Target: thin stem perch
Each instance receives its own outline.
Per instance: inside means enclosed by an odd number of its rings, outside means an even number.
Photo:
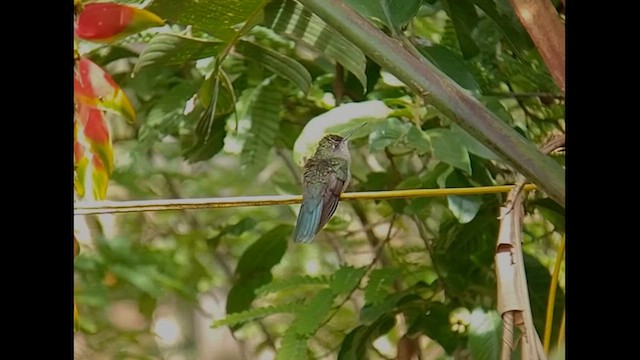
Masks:
[[[137,200],[129,201],[84,201],[76,202],[74,206],[74,215],[86,215],[93,214],[177,210],[256,206],[285,205],[301,203],[302,195],[267,195],[265,196],[253,196],[210,198]],[[511,185],[502,185],[500,186],[493,186],[458,188],[432,189],[418,189],[345,193],[341,194],[341,200],[354,200],[358,199],[371,200],[428,197],[455,195],[471,195],[509,192],[515,186]],[[525,191],[536,189],[536,185],[529,184],[524,187]]]

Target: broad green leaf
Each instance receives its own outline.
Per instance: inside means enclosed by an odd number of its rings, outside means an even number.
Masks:
[[[488,360],[499,359],[502,341],[502,322],[500,317],[495,310],[487,312],[480,308],[477,308],[472,311],[468,327],[468,346],[474,360]]]
[[[385,23],[389,28],[402,29],[417,13],[423,0],[345,0],[346,3],[350,5],[363,16],[375,18]]]
[[[452,354],[455,350],[460,340],[452,330],[449,320],[449,316],[451,309],[447,306],[438,302],[430,303],[425,311],[427,312],[417,319],[409,326],[408,333],[414,333],[421,332],[437,342],[443,347],[448,354]]]
[[[410,131],[411,126],[409,123],[405,123],[394,117],[385,120],[372,131],[369,138],[369,147],[370,151],[381,151],[397,142]]]
[[[76,37],[86,40],[98,42],[111,43],[117,40],[149,28],[164,25],[164,21],[159,17],[150,11],[116,3],[89,3],[84,5],[84,9],[78,16],[75,22],[74,33]]]
[[[368,346],[379,337],[389,332],[395,326],[395,317],[391,315],[381,317],[370,325],[361,325],[352,330],[343,340],[338,355],[338,360],[359,360],[367,358],[366,351]]]
[[[413,147],[417,152],[422,154],[431,151],[431,145],[428,136],[425,135],[423,131],[414,125],[412,125],[409,129],[406,135],[406,139],[409,146]]]
[[[393,291],[392,283],[401,275],[401,270],[398,268],[383,268],[373,270],[369,276],[369,280],[365,289],[365,299],[367,304],[378,305]]]
[[[293,82],[303,93],[307,94],[311,85],[311,76],[304,66],[295,60],[289,57],[272,50],[250,42],[240,40],[235,46],[236,52],[259,64],[264,66],[276,74]]]
[[[263,272],[256,272],[249,276],[241,276],[235,281],[227,296],[227,308],[226,310],[228,314],[240,312],[250,308],[253,301],[256,297],[256,290],[266,284],[270,283],[273,278],[271,273],[267,271]]]
[[[147,66],[165,66],[182,65],[187,62],[217,55],[224,45],[222,41],[201,39],[177,34],[165,33],[160,33],[155,35],[140,55],[132,72],[133,76]]]
[[[266,233],[255,242],[243,253],[238,262],[236,270],[236,276],[241,277],[250,277],[259,272],[270,272],[272,267],[279,263],[287,248],[287,238],[293,230],[291,225],[279,225]]]
[[[471,221],[476,215],[482,203],[482,197],[475,195],[460,196],[456,195],[447,196],[447,200],[448,206],[451,211],[460,224],[465,224]]]
[[[257,289],[256,289],[255,293],[260,296],[270,293],[278,292],[284,290],[292,289],[296,289],[302,286],[330,285],[330,278],[327,276],[314,277],[306,275],[301,275],[299,276],[292,276],[285,279],[276,281],[265,285]]]
[[[241,154],[241,165],[244,170],[254,171],[263,169],[266,165],[277,136],[281,119],[279,112],[282,104],[283,94],[280,87],[273,76],[266,79],[253,91],[249,106],[245,115],[251,122],[251,126]]]
[[[331,289],[323,289],[307,302],[304,310],[300,312],[294,321],[290,325],[294,332],[298,335],[308,337],[314,334],[321,325],[331,308],[335,296]]]
[[[471,35],[479,20],[476,8],[469,0],[444,0],[444,6],[453,23],[460,48],[465,59],[471,58],[479,53],[479,49]]]
[[[210,34],[221,40],[230,40],[236,33],[235,27],[244,22],[263,5],[264,0],[184,0],[180,1],[168,0],[155,0],[146,8],[169,21],[185,25],[192,25],[194,29],[201,30]]]
[[[255,290],[264,285],[270,283],[272,279],[271,268],[279,263],[287,248],[287,240],[288,236],[292,230],[290,225],[279,225],[265,234],[255,242],[243,253],[238,262],[236,270],[236,280],[227,300],[227,314],[240,312],[248,309],[255,298]]]
[[[464,145],[469,152],[480,157],[491,160],[501,160],[497,155],[470,135],[464,130],[457,125],[451,124],[451,130],[452,134]]]
[[[358,78],[365,89],[367,88],[367,81],[365,73],[366,59],[362,51],[325,23],[318,17],[298,3],[291,0],[274,0],[264,8],[264,25],[279,33],[307,43],[341,64]]]
[[[392,110],[381,101],[376,100],[354,103],[345,103],[311,119],[307,124],[295,142],[293,152],[293,159],[298,165],[303,165],[303,160],[311,157],[318,143],[324,135],[331,133],[345,133],[366,121],[369,123],[350,138],[355,139],[367,136],[372,128],[378,123],[384,120]]]
[[[538,209],[545,219],[551,222],[554,226],[554,230],[560,232],[565,232],[565,210],[559,205],[554,201],[548,198],[538,199],[530,201],[528,204]]]
[[[282,313],[297,313],[305,309],[304,303],[290,303],[282,305],[253,308],[242,312],[229,314],[225,318],[216,320],[212,323],[211,327],[214,328],[227,325],[232,326],[253,320],[262,318],[270,315]]]
[[[480,90],[479,85],[474,76],[462,59],[456,54],[445,47],[437,45],[432,46],[417,46],[417,48],[421,54],[453,80],[461,86],[466,89],[476,92]]]
[[[366,268],[340,267],[333,275],[330,286],[331,286],[331,289],[335,295],[347,293],[349,292],[359,284],[366,271]]]
[[[526,253],[523,254],[530,301],[535,329],[541,338],[543,336],[546,318],[547,305],[551,280],[551,275],[549,270],[536,258]],[[556,291],[552,329],[552,334],[558,334],[560,324],[563,310],[565,306],[565,294],[562,288],[558,284]],[[557,336],[552,336],[552,340],[551,347],[555,346],[557,340]]]
[[[430,139],[434,158],[451,165],[468,173],[471,173],[471,166],[468,151],[458,140],[456,136],[448,129],[433,129],[425,132]]]
[[[289,327],[282,338],[281,347],[277,349],[276,360],[305,360],[308,358],[307,353],[307,337],[298,335],[293,327]]]
[[[86,106],[103,110],[111,111],[124,116],[127,121],[131,123],[135,122],[136,115],[132,105],[126,95],[107,72],[87,58],[81,58],[78,62],[74,74],[74,102],[77,104],[82,104]]]

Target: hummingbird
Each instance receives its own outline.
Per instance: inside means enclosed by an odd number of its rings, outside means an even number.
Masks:
[[[348,138],[368,123],[364,123],[343,136],[328,134],[321,139],[313,156],[305,162],[303,180],[303,198],[294,233],[294,243],[310,243],[318,232],[324,227],[336,210],[341,193],[346,189],[351,179],[350,166],[351,159],[348,146]]]

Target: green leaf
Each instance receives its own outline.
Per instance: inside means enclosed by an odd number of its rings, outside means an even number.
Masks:
[[[448,354],[452,354],[457,347],[459,340],[456,335],[451,329],[451,326],[449,320],[449,314],[451,310],[448,306],[438,302],[433,302],[427,306],[426,313],[418,318],[409,326],[408,333],[412,334],[421,332],[437,342],[443,347]]]
[[[132,72],[132,76],[136,74],[142,69],[148,66],[165,66],[182,65],[187,62],[213,56],[219,53],[225,44],[222,41],[201,39],[182,35],[167,33],[162,33],[155,35],[139,56],[138,60]]]
[[[246,116],[251,122],[251,128],[243,148],[241,155],[241,165],[244,170],[254,171],[263,169],[266,165],[277,136],[281,119],[279,112],[283,100],[283,95],[281,90],[274,77],[268,77],[254,90]]]
[[[246,250],[239,259],[236,271],[236,276],[243,277],[250,277],[259,272],[270,271],[272,267],[279,263],[287,248],[287,239],[293,230],[292,225],[279,225],[274,228],[263,235]]]
[[[132,285],[148,294],[154,298],[159,296],[161,290],[154,280],[155,269],[148,266],[139,266],[134,268],[119,264],[115,264],[110,267],[110,271],[118,278],[126,281],[132,284]]]
[[[389,28],[402,29],[417,13],[424,0],[345,0],[345,3],[350,5],[363,16],[375,18],[385,23]]]
[[[468,151],[458,140],[456,136],[448,129],[432,129],[424,132],[429,136],[433,151],[433,156],[439,160],[449,164],[470,174],[471,172],[471,166]]]
[[[444,6],[453,23],[460,48],[465,59],[471,58],[479,53],[479,48],[471,36],[474,29],[477,26],[479,19],[475,6],[468,0],[445,0]]]
[[[460,56],[443,46],[438,45],[430,46],[424,46],[418,45],[417,47],[418,51],[443,72],[462,87],[469,90],[477,92],[481,89],[473,74]]]
[[[379,151],[383,150],[387,147],[392,145],[399,141],[404,135],[409,133],[411,125],[407,123],[405,123],[394,117],[386,120],[376,127],[374,131],[370,134],[369,141],[369,147],[370,151]]]
[[[367,121],[369,123],[354,134],[350,139],[356,139],[368,136],[370,130],[385,119],[393,111],[381,101],[376,100],[353,103],[344,103],[310,120],[300,134],[295,142],[293,152],[293,158],[295,162],[302,166],[303,160],[311,157],[318,143],[324,135],[331,133],[337,134],[344,133]]]
[[[254,308],[238,313],[228,314],[225,318],[216,320],[213,323],[211,327],[214,328],[227,325],[232,326],[253,320],[262,318],[270,315],[282,313],[297,313],[302,311],[305,309],[305,305],[301,303],[291,303],[282,305]]]
[[[523,254],[531,307],[533,317],[534,325],[540,337],[544,336],[543,335],[546,319],[547,305],[551,280],[551,275],[549,271],[537,258],[526,253]],[[565,306],[565,295],[562,288],[558,285],[556,292],[552,330],[552,334],[558,333],[563,311],[562,310]],[[552,340],[551,349],[555,346],[557,336],[552,336]]]
[[[277,351],[276,360],[305,360],[308,358],[307,353],[307,338],[300,336],[296,333],[292,327],[289,327],[282,338],[281,346]]]
[[[250,307],[252,302],[256,298],[255,290],[272,281],[271,268],[279,263],[287,248],[287,239],[292,230],[291,225],[279,225],[265,234],[255,242],[243,253],[238,262],[236,270],[236,280],[233,287],[230,291],[227,301],[227,314],[234,313],[243,311]]]
[[[333,292],[336,295],[350,292],[354,288],[357,286],[364,275],[366,271],[366,268],[341,267],[333,274],[330,285]]]
[[[492,20],[497,24],[500,30],[510,44],[513,51],[520,55],[522,50],[527,50],[533,47],[533,44],[519,22],[513,20],[508,16],[500,12],[497,8],[495,0],[470,0],[478,7]]]
[[[227,305],[226,309],[227,313],[237,313],[250,308],[253,301],[256,297],[255,290],[271,282],[273,278],[271,272],[256,272],[250,277],[239,277],[234,283],[227,296]]]
[[[464,145],[469,152],[480,157],[491,160],[502,160],[493,152],[470,135],[458,125],[452,124],[451,129],[452,134]]]
[[[468,328],[468,347],[474,360],[488,360],[499,359],[502,340],[502,322],[500,317],[495,310],[487,312],[480,308],[477,308],[472,311]]]
[[[232,38],[236,33],[235,26],[246,21],[263,4],[263,0],[185,0],[181,1],[167,0],[154,0],[146,9],[153,12],[166,20],[184,25],[192,25],[194,29],[201,30],[210,34],[219,39],[228,40]]]
[[[249,59],[265,67],[280,76],[291,81],[304,93],[308,94],[312,81],[311,76],[305,67],[295,60],[289,57],[272,50],[250,42],[240,40],[235,46],[235,50]]]
[[[548,198],[538,199],[530,201],[528,204],[538,209],[545,219],[551,222],[554,226],[554,230],[560,232],[565,232],[565,212],[563,208],[554,201]]]
[[[337,360],[357,360],[366,359],[366,347],[379,337],[389,332],[395,326],[395,317],[392,315],[388,315],[380,318],[370,325],[369,326],[363,325],[357,327],[350,332],[344,339],[341,345]]]
[[[451,195],[447,197],[448,206],[451,211],[460,224],[465,224],[471,221],[476,215],[482,203],[482,198],[477,195],[469,195],[463,196]]]
[[[373,270],[369,276],[369,280],[365,289],[365,295],[366,303],[374,305],[377,305],[384,301],[387,296],[393,291],[392,284],[401,274],[401,270],[398,268],[383,268]]]
[[[382,316],[386,314],[394,314],[397,310],[397,303],[407,294],[403,293],[393,293],[390,295],[388,295],[384,301],[380,302],[376,305],[368,304],[363,307],[360,312],[360,320],[364,323],[369,323],[374,321],[378,319]]]
[[[367,82],[365,73],[366,59],[362,51],[325,23],[318,17],[298,3],[291,0],[274,0],[264,8],[264,25],[281,34],[289,36],[302,41],[319,50],[327,56],[336,60],[357,77],[366,90]]]
[[[226,133],[224,117],[232,113],[235,109],[236,100],[231,81],[224,71],[220,69],[217,75],[213,74],[208,77],[203,83],[198,92],[198,97],[202,105],[206,109],[201,114],[195,129],[195,140],[191,142],[191,145],[183,154],[189,161],[194,162],[205,160],[210,158],[222,150]]]
[[[331,289],[323,289],[314,296],[306,305],[305,309],[299,313],[298,317],[291,323],[291,327],[297,335],[309,337],[315,333],[322,323],[331,308],[335,296]]]
[[[423,154],[431,151],[431,145],[428,138],[421,129],[412,124],[412,125],[406,135],[406,139],[409,146],[413,147],[417,152]]]
[[[294,289],[298,288],[302,286],[313,285],[329,285],[331,279],[327,276],[314,277],[306,275],[302,275],[298,276],[294,276],[281,280],[267,284],[255,290],[256,295],[261,296],[270,293],[278,292],[283,290]]]

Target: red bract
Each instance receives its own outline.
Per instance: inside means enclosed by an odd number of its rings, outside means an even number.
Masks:
[[[79,38],[86,40],[109,43],[148,28],[163,25],[164,21],[156,15],[146,10],[140,9],[133,7],[112,3],[91,3],[85,5],[83,11],[78,15],[75,27],[75,35]]]
[[[100,109],[114,111],[124,116],[130,122],[134,122],[136,116],[133,107],[123,91],[113,80],[110,75],[97,65],[86,58],[82,58],[78,61],[74,81],[74,98],[77,103]]]

